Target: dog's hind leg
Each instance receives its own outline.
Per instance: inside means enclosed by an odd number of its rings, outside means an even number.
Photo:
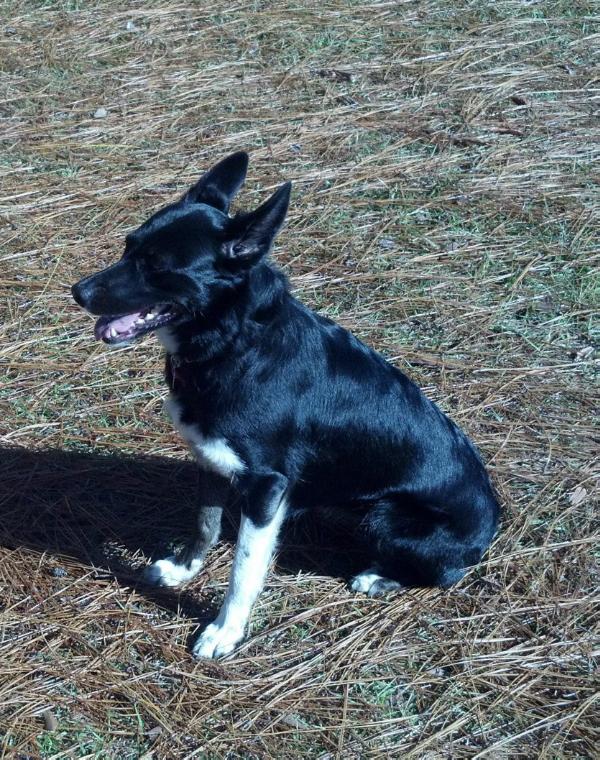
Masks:
[[[207,471],[201,473],[200,488],[200,510],[198,516],[198,527],[196,537],[178,556],[174,555],[156,561],[145,569],[143,578],[146,583],[159,586],[176,587],[188,582],[198,574],[209,551],[219,539],[223,509],[227,503],[230,491],[230,485],[227,479],[213,472]]]
[[[402,588],[402,584],[395,580],[384,577],[378,567],[372,567],[360,573],[353,578],[350,583],[350,587],[353,591],[365,593],[371,597],[378,596],[392,590]]]
[[[357,575],[350,583],[352,590],[375,596],[396,588],[427,587],[438,587],[447,588],[461,580],[468,567],[478,562],[485,547],[489,531],[484,523],[483,530],[475,519],[455,518],[451,511],[445,512],[430,502],[404,496],[396,500],[383,499],[374,504],[361,522],[363,533],[362,539],[369,548],[371,559],[371,568]]]

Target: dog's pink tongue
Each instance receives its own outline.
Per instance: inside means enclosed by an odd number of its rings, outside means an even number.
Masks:
[[[96,322],[94,328],[94,336],[96,340],[101,340],[108,325],[110,321],[107,317],[100,317]]]
[[[112,318],[103,316],[98,319],[95,325],[94,332],[95,337],[98,341],[105,337],[110,337],[110,330],[115,330],[118,334],[128,332],[133,326],[136,320],[140,318],[141,314],[137,311],[136,313],[117,318]]]

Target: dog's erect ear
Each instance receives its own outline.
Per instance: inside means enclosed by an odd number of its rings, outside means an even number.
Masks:
[[[245,180],[249,158],[246,152],[240,151],[225,158],[205,173],[196,184],[189,189],[182,199],[185,203],[204,203],[216,208],[224,213],[228,213],[230,203],[242,186]]]
[[[257,261],[268,253],[276,236],[284,221],[290,200],[291,182],[287,182],[283,185],[264,203],[253,212],[238,215],[230,221],[226,241],[223,247],[223,256],[232,262],[238,261],[242,264],[251,264]]]

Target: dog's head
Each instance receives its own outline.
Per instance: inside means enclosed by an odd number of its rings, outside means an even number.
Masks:
[[[100,317],[95,326],[95,337],[111,344],[124,343],[163,326],[180,323],[209,309],[218,294],[236,282],[268,252],[285,218],[289,201],[291,183],[284,184],[267,201],[254,211],[230,218],[228,214],[230,203],[245,181],[249,155],[242,151],[228,156],[202,176],[179,201],[160,210],[126,238],[125,251],[118,262],[99,272],[81,280],[72,287],[72,294],[77,303],[92,314]]]

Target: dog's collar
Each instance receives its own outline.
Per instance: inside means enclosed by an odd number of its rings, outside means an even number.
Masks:
[[[185,388],[189,383],[184,367],[189,364],[194,363],[195,359],[186,359],[176,354],[167,354],[166,361],[166,377],[167,383],[172,391],[181,390]]]

